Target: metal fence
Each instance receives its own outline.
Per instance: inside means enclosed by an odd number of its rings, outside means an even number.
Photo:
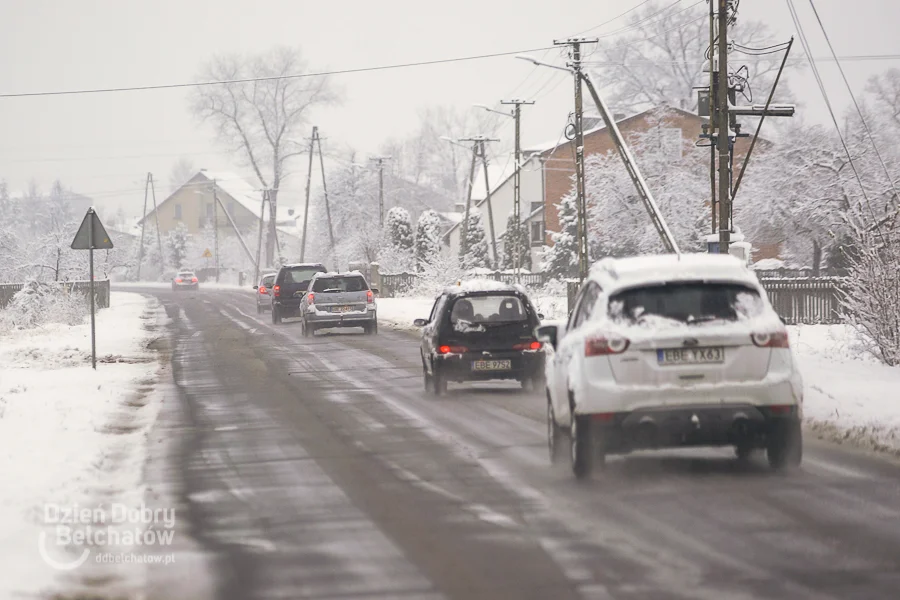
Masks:
[[[789,277],[787,278],[760,278],[760,282],[776,312],[788,325],[807,324],[842,324],[841,287],[845,281],[842,277],[798,278]],[[578,280],[569,280],[567,285],[568,309],[571,313],[580,286]]]
[[[95,280],[95,302],[97,308],[107,308],[110,304],[110,280]],[[90,281],[76,281],[74,282],[46,282],[50,285],[55,285],[65,289],[69,294],[76,293],[81,294],[89,299]],[[0,308],[5,307],[12,299],[17,292],[22,289],[24,284],[18,283],[7,283],[5,284],[0,284]]]
[[[380,274],[381,282],[380,296],[385,297],[395,297],[407,293],[415,287],[417,280],[417,275],[412,273],[402,273],[400,274]],[[552,277],[546,273],[523,273],[518,276],[523,286],[535,288],[544,286]],[[509,284],[517,284],[517,274],[496,272],[477,276]]]

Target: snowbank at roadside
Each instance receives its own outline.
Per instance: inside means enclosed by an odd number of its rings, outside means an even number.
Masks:
[[[98,564],[95,551],[84,564],[70,571],[53,568],[45,557],[62,562],[79,556],[84,547],[62,548],[56,544],[57,528],[51,524],[53,507],[96,508],[99,504],[137,506],[143,501],[142,471],[146,454],[146,435],[159,410],[148,393],[156,378],[159,367],[157,352],[148,346],[159,334],[158,302],[133,293],[112,292],[110,308],[97,312],[97,371],[92,370],[90,362],[91,339],[89,321],[75,326],[55,324],[0,336],[0,508],[0,554],[3,558],[4,577],[0,579],[0,597],[101,597],[109,593],[107,587],[98,590],[94,585],[114,586],[119,596],[130,596],[139,583],[133,579],[142,573],[136,565]],[[39,549],[40,536],[46,536],[43,555]]]
[[[816,432],[828,439],[900,455],[900,368],[884,366],[862,351],[852,329],[843,325],[789,326],[791,342],[804,380],[804,409],[806,422]]]

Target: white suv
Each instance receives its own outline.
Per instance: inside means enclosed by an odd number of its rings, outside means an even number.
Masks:
[[[790,349],[786,327],[773,309],[755,275],[743,263],[728,255],[691,254],[605,259],[595,264],[581,289],[567,323],[545,325],[536,329],[537,338],[545,343],[547,392],[548,440],[552,462],[564,452],[560,434],[568,430],[572,467],[577,478],[588,477],[595,463],[601,463],[607,454],[623,454],[633,450],[693,446],[734,446],[739,458],[747,458],[754,449],[765,448],[772,468],[800,465],[802,453],[802,381]]]

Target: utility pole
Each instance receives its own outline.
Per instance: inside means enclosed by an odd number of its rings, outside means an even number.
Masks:
[[[478,157],[478,148],[477,144],[473,144],[472,151],[472,155],[467,183],[467,192],[464,216],[462,222],[460,242],[460,258],[464,257],[468,250],[468,231],[470,212],[475,170]]]
[[[514,198],[513,211],[515,231],[513,240],[515,251],[515,270],[517,282],[521,282],[521,271],[522,265],[521,248],[522,238],[521,231],[522,227],[521,218],[521,141],[520,137],[521,105],[532,105],[536,102],[517,99],[512,100],[502,100],[500,104],[513,106],[513,116],[515,125],[514,158],[515,162],[514,179]]]
[[[384,226],[384,166],[385,161],[390,160],[391,156],[380,156],[378,157],[372,157],[368,160],[377,162],[377,166],[379,175],[379,224],[382,229]]]
[[[255,273],[254,282],[258,284],[260,273],[260,264],[262,241],[263,227],[266,204],[268,200],[269,190],[265,188],[262,192],[261,211],[260,211],[257,248],[255,266]]]
[[[488,209],[490,237],[491,237],[492,254],[495,268],[499,267],[499,260],[497,250],[494,221],[491,198],[491,191],[489,179],[488,159],[486,155],[486,149],[485,140],[480,141],[480,149],[482,160],[486,192],[486,201]]]
[[[138,257],[136,273],[136,280],[140,282],[140,277],[143,255],[147,210],[147,206],[149,191],[149,181],[150,175],[149,172],[145,182],[145,191],[143,209],[141,223],[141,232]]]
[[[214,234],[214,247],[215,269],[216,270],[215,277],[216,283],[219,283],[220,270],[219,253],[219,245],[218,241],[219,237],[218,207],[217,184],[215,179],[213,179],[213,185],[212,192],[213,190]]]
[[[716,146],[718,157],[718,199],[719,253],[728,255],[729,251],[731,227],[731,151],[728,60],[728,10],[732,0],[717,0],[718,8],[717,18],[718,26],[718,81],[715,100],[717,129]]]
[[[709,70],[710,76],[707,102],[700,98],[700,116],[709,116],[709,123],[701,137],[710,139],[711,155],[710,164],[711,212],[712,234],[718,233],[718,253],[729,254],[733,229],[733,200],[758,137],[762,124],[767,116],[780,117],[793,117],[795,106],[781,104],[773,105],[772,100],[792,45],[792,40],[783,46],[785,55],[765,105],[736,106],[736,92],[742,88],[731,85],[729,76],[728,53],[728,25],[734,21],[735,0],[711,0],[710,5],[710,31]],[[740,131],[742,126],[734,121],[737,116],[761,117],[737,181],[733,183],[733,167],[735,147],[737,139],[751,136]]]
[[[554,40],[554,45],[566,45],[570,47],[570,60],[566,65],[574,71],[575,121],[575,156],[576,190],[578,210],[577,226],[579,273],[579,277],[582,283],[587,276],[589,267],[589,257],[584,169],[584,144],[583,111],[581,44],[598,42],[598,38],[570,38],[565,40]]]
[[[324,164],[324,160],[321,143],[321,139],[316,131],[315,136],[315,140],[318,146],[321,174],[327,221],[330,245],[332,252],[334,262],[333,267],[337,270],[338,268],[333,225],[330,208],[330,203],[327,188]]]
[[[313,163],[315,141],[318,136],[318,130],[317,126],[313,126],[312,133],[310,139],[307,181],[305,196],[305,204],[300,257],[300,261],[304,263],[307,236],[309,208],[311,184],[311,179]]]
[[[482,135],[477,135],[467,138],[460,138],[455,142],[472,142],[472,160],[467,188],[467,195],[465,215],[461,232],[461,255],[464,256],[468,250],[467,244],[468,226],[471,209],[471,201],[474,182],[474,175],[477,161],[480,157],[483,164],[486,188],[486,201],[488,209],[489,223],[493,258],[496,264],[497,256],[496,241],[491,196],[488,177],[488,162],[486,154],[486,142],[497,142],[501,140],[494,138],[488,138]]]

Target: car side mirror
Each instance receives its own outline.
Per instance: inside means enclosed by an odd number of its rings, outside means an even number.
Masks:
[[[370,288],[374,295],[379,295],[379,289],[376,287],[370,287]]]
[[[779,316],[779,318],[782,323],[782,324],[787,325],[787,321],[786,320],[783,316]]]
[[[254,285],[253,288],[254,290],[258,290],[259,288],[259,286],[258,285]]]
[[[538,313],[537,316],[540,320],[543,320],[545,317],[546,316],[542,313]]]
[[[413,323],[415,327],[424,327],[428,325],[429,321],[427,319],[423,319],[419,318],[421,319],[415,319]]]
[[[543,325],[535,329],[535,336],[537,340],[543,343],[548,344],[555,349],[557,347],[559,328],[557,325]]]

